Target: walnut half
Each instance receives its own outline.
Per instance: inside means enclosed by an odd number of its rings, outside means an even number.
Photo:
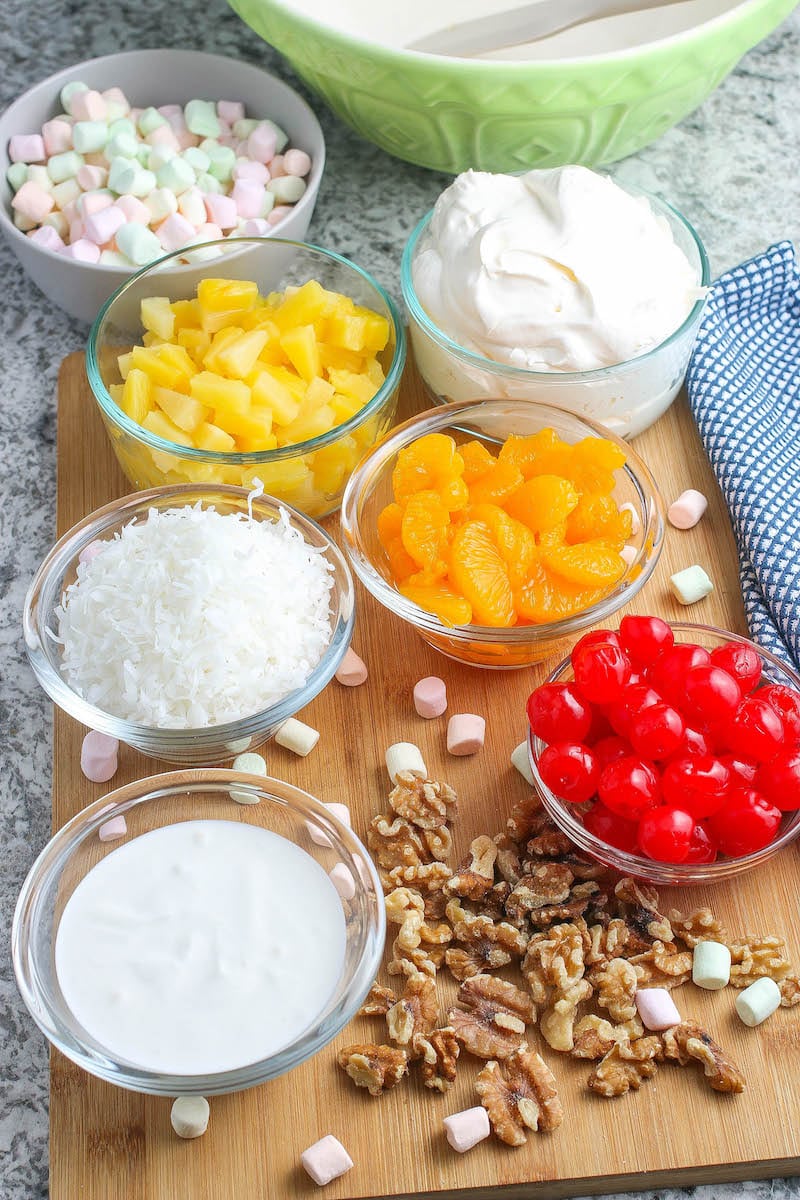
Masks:
[[[714,1090],[725,1093],[741,1093],[745,1086],[745,1079],[740,1069],[705,1030],[693,1021],[686,1021],[665,1031],[662,1035],[665,1058],[685,1065],[693,1059],[701,1063],[710,1087]]]
[[[532,1000],[511,982],[485,974],[479,974],[466,979],[459,990],[458,999],[460,1007],[451,1008],[448,1018],[458,1040],[469,1053],[483,1059],[506,1058],[523,1046],[526,1025],[534,1022],[536,1015]]]
[[[451,1026],[434,1030],[426,1037],[420,1038],[417,1043],[417,1047],[422,1057],[421,1071],[424,1087],[443,1092],[451,1087],[456,1075],[456,1065],[461,1049]]]
[[[526,1130],[549,1132],[557,1128],[563,1121],[563,1109],[557,1091],[554,1076],[538,1053],[527,1050],[519,1050],[503,1062],[489,1061],[477,1076],[476,1087],[495,1134],[501,1141],[512,1146],[520,1146],[526,1143]]]
[[[407,1072],[408,1068],[407,1056],[403,1050],[393,1046],[372,1044],[353,1044],[342,1049],[337,1056],[338,1065],[343,1069],[358,1087],[366,1088],[371,1096],[377,1096],[395,1086]]]

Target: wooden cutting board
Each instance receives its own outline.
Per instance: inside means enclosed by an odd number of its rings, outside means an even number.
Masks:
[[[327,1049],[293,1073],[249,1092],[213,1099],[210,1131],[197,1142],[182,1142],[171,1133],[168,1100],[135,1095],[94,1079],[55,1052],[51,1064],[51,1200],[260,1200],[317,1195],[317,1189],[298,1165],[301,1151],[327,1132],[337,1135],[354,1158],[355,1168],[324,1190],[329,1199],[396,1196],[547,1198],[800,1173],[800,1009],[781,1010],[758,1030],[747,1030],[733,1013],[734,990],[705,994],[690,984],[675,994],[683,1014],[698,1018],[739,1062],[748,1080],[746,1092],[734,1098],[710,1092],[696,1071],[665,1067],[637,1093],[614,1101],[600,1099],[585,1089],[589,1067],[544,1048],[564,1101],[565,1121],[554,1135],[530,1135],[526,1146],[513,1150],[489,1139],[462,1157],[451,1151],[442,1134],[442,1117],[477,1103],[473,1080],[481,1064],[463,1056],[454,1088],[444,1096],[428,1093],[414,1077],[377,1100],[356,1089],[334,1065],[335,1048],[350,1042],[373,1040],[380,1025],[358,1017]],[[398,739],[419,743],[432,776],[448,779],[461,796],[453,861],[479,832],[496,832],[527,786],[509,763],[509,754],[525,734],[524,700],[546,669],[503,673],[460,667],[429,648],[360,589],[354,646],[369,664],[370,678],[363,688],[346,689],[333,682],[302,715],[323,734],[317,747],[305,761],[276,746],[267,747],[269,773],[351,807],[355,830],[363,835],[369,818],[385,808],[384,749]],[[715,593],[689,611],[689,618],[744,632],[733,538],[724,508],[684,401],[679,403],[635,444],[652,469],[668,501],[690,485],[710,496],[708,515],[692,532],[669,530],[659,567],[630,609],[680,620],[688,615],[667,592],[667,576],[678,568],[700,562],[715,580]],[[130,489],[118,469],[85,379],[82,354],[65,359],[58,384],[58,535],[90,511]],[[731,932],[781,932],[796,960],[800,955],[797,844],[764,867],[733,883],[661,897],[677,907],[711,902]],[[79,770],[79,752],[84,729],[56,710],[54,738],[53,829],[110,788],[164,768],[123,746],[114,785],[92,785]],[[410,697],[416,679],[435,673],[447,680],[450,712],[473,711],[487,716],[487,743],[475,758],[453,759],[445,749],[446,716],[427,723],[416,715]],[[406,373],[401,411],[405,415],[427,405],[412,368]],[[529,1040],[541,1049],[535,1028]]]

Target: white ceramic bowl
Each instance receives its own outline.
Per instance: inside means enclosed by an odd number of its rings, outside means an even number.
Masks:
[[[36,244],[14,226],[11,205],[12,192],[6,178],[9,139],[15,134],[39,132],[41,125],[61,111],[59,96],[62,87],[71,80],[81,80],[99,91],[119,85],[133,104],[144,106],[186,102],[194,98],[243,100],[248,115],[267,117],[279,124],[289,135],[290,145],[306,151],[313,159],[306,193],[274,230],[277,237],[304,241],[315,204],[325,162],[325,142],[317,119],[307,103],[286,84],[258,68],[227,58],[191,50],[136,50],[77,63],[33,86],[0,115],[0,229],[26,273],[50,301],[77,319],[91,324],[103,303],[138,269],[78,262]]]

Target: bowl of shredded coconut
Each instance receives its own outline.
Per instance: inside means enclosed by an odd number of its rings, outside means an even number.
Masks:
[[[23,621],[27,655],[39,682],[52,700],[82,724],[123,741],[148,755],[178,763],[199,765],[224,761],[269,739],[287,719],[309,703],[332,678],[350,642],[354,619],[354,588],[347,563],[325,530],[303,514],[265,494],[229,485],[160,487],[121,498],[89,515],[56,543],[33,578],[26,600]]]

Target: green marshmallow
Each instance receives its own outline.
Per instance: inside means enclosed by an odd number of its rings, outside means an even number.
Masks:
[[[278,176],[267,183],[268,190],[274,197],[277,204],[294,204],[302,197],[306,190],[306,184],[304,180],[295,176]]]
[[[208,156],[210,161],[208,169],[209,174],[223,183],[227,182],[231,179],[236,160],[236,154],[232,148],[218,144],[204,143],[201,147]]]
[[[73,145],[75,150],[82,154],[96,153],[104,149],[108,140],[108,125],[102,121],[80,121],[73,126]]]
[[[136,128],[134,124],[130,119],[123,117],[109,123],[109,136],[112,137],[122,134],[129,135],[134,138],[136,134]]]
[[[140,134],[145,137],[159,127],[166,124],[166,120],[156,108],[151,106],[144,110],[138,121],[138,129]]]
[[[158,145],[148,149],[150,150],[146,164],[150,170],[157,173],[160,168],[176,156],[177,152],[171,145]]]
[[[244,118],[235,122],[232,128],[236,138],[240,140],[245,140],[249,135],[261,122],[251,118]]]
[[[26,163],[19,162],[10,165],[6,173],[6,177],[12,190],[16,192],[28,178],[28,167]]]
[[[73,150],[64,152],[50,157],[47,164],[47,172],[52,182],[58,184],[76,176],[79,169],[84,163],[83,156]]]
[[[159,257],[164,253],[157,236],[144,225],[134,222],[129,222],[122,226],[117,232],[115,236],[119,251],[137,266],[142,266]]]
[[[88,85],[81,81],[72,81],[64,86],[60,93],[60,100],[66,114],[71,114],[71,100],[78,92],[84,92],[89,90]]]
[[[160,167],[156,175],[158,186],[167,188],[179,195],[194,184],[196,180],[195,173],[189,163],[179,156],[175,156]]]
[[[222,183],[212,175],[206,173],[197,177],[197,186],[201,192],[206,193],[222,194],[225,190]]]
[[[188,130],[197,136],[208,138],[215,138],[219,136],[221,128],[216,112],[215,102],[197,99],[193,99],[186,104],[184,110],[184,116]]]
[[[276,139],[276,153],[282,153],[288,143],[289,139],[285,131],[271,120],[266,118],[256,123],[260,125],[267,125],[274,131]]]
[[[182,157],[191,167],[196,175],[204,175],[209,169],[211,160],[207,153],[200,147],[189,147],[183,152]]]
[[[105,150],[106,156],[110,161],[117,158],[123,158],[134,159],[138,158],[139,144],[135,135],[124,132],[110,134]]]

